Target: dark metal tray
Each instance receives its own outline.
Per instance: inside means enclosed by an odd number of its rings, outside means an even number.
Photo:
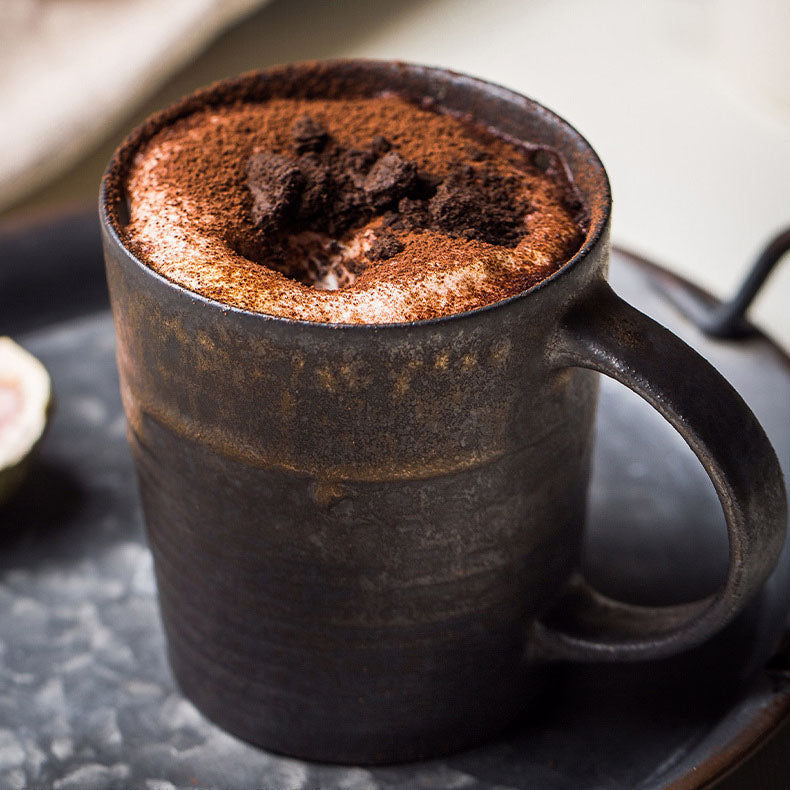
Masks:
[[[58,408],[33,475],[0,519],[0,787],[88,788],[343,788],[349,790],[380,788],[540,788],[544,790],[695,788],[707,786],[748,754],[790,711],[790,678],[772,655],[785,630],[790,593],[790,551],[786,545],[780,564],[761,595],[738,621],[706,646],[679,658],[649,664],[558,667],[531,715],[497,742],[447,759],[404,766],[366,769],[309,764],[256,750],[210,725],[176,690],[166,662],[149,552],[146,548],[116,377],[112,324],[106,301],[97,224],[92,212],[75,211],[0,230],[0,334],[10,334],[45,362],[53,376]],[[726,535],[714,490],[690,450],[661,419],[628,390],[604,380],[591,496],[586,573],[605,592],[642,604],[674,603],[707,594],[722,580],[727,560]],[[703,295],[663,270],[616,251],[610,279],[621,294],[695,346],[733,382],[763,422],[787,473],[790,468],[790,360],[759,333],[736,342],[708,340],[660,295],[666,290]]]

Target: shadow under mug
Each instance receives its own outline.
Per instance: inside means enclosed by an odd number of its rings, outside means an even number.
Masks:
[[[342,61],[289,66],[247,75],[197,93],[140,126],[115,154],[102,183],[101,218],[122,392],[147,524],[171,666],[184,693],[215,723],[259,746],[309,759],[368,764],[422,758],[468,747],[499,732],[523,711],[534,688],[537,665],[549,660],[624,661],[662,658],[700,644],[736,616],[774,568],[784,538],[787,502],[777,458],[756,418],[726,380],[678,338],[618,298],[606,284],[611,200],[607,176],[594,150],[570,125],[538,104],[503,88],[448,71],[393,62]],[[124,180],[134,152],[160,128],[197,107],[280,96],[332,98],[374,96],[383,91],[434,99],[441,108],[471,116],[504,134],[559,150],[590,210],[591,224],[583,247],[561,270],[523,294],[464,314],[395,325],[329,325],[269,317],[215,303],[168,281],[134,258],[121,239]],[[599,371],[636,391],[674,426],[696,453],[716,487],[726,518],[730,544],[729,574],[722,588],[710,598],[680,606],[644,609],[604,598],[578,575]]]

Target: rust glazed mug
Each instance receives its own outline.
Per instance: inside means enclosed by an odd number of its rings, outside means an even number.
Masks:
[[[535,685],[536,667],[547,660],[632,661],[664,657],[698,645],[738,615],[775,565],[784,537],[787,504],[777,458],[755,416],[722,376],[678,338],[618,298],[606,283],[611,200],[606,171],[588,143],[567,123],[538,104],[503,88],[443,70],[386,62],[343,61],[276,68],[223,84],[222,101],[212,88],[189,98],[137,129],[115,155],[103,180],[101,207],[107,274],[115,323],[121,385],[155,569],[171,666],[182,690],[208,717],[234,734],[266,748],[315,760],[369,764],[420,758],[469,747],[502,729],[524,710]],[[136,148],[162,126],[202,104],[283,96],[326,97],[372,96],[384,91],[434,99],[442,108],[471,115],[508,136],[549,146],[562,154],[590,210],[591,224],[582,248],[560,271],[522,294],[470,312],[407,324],[343,325],[302,322],[247,312],[208,300],[166,280],[134,257],[121,241],[124,178]],[[730,560],[727,580],[714,596],[681,606],[644,609],[604,598],[578,576],[599,372],[632,388],[667,419],[694,450],[716,486],[729,530]]]

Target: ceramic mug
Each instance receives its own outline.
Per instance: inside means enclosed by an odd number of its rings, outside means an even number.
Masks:
[[[569,124],[535,102],[497,86],[443,70],[388,62],[345,61],[284,67],[243,77],[187,99],[137,129],[113,158],[102,185],[101,213],[107,273],[117,336],[117,359],[172,669],[182,690],[208,717],[236,735],[266,748],[319,761],[383,763],[431,756],[470,746],[498,732],[523,711],[535,684],[536,667],[547,660],[624,661],[662,658],[700,644],[736,616],[774,568],[784,537],[787,504],[777,458],[756,418],[726,380],[678,338],[618,298],[606,284],[611,199],[606,173],[594,150]],[[592,216],[583,247],[561,270],[520,295],[463,314],[394,325],[332,325],[265,316],[208,300],[163,278],[134,257],[121,240],[124,178],[135,150],[159,128],[199,105],[282,96],[323,97],[373,96],[383,91],[434,99],[442,108],[471,115],[503,134],[552,147],[562,154]],[[613,377],[638,393],[673,425],[696,453],[716,487],[726,517],[731,553],[727,581],[714,596],[687,605],[647,609],[612,601],[597,593],[578,575],[599,373]]]

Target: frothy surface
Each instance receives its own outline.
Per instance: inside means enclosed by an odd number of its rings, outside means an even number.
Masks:
[[[584,234],[584,211],[555,154],[508,142],[477,125],[392,96],[347,100],[272,99],[264,103],[244,103],[200,110],[160,130],[136,154],[127,181],[130,221],[122,231],[126,244],[147,265],[186,288],[232,306],[281,317],[320,322],[355,323],[394,323],[454,314],[492,303],[523,291],[555,272],[580,248]],[[372,205],[354,215],[358,224],[328,222],[321,208],[306,209],[312,183],[324,178],[314,162],[358,154],[362,164],[348,176],[352,197],[354,178]],[[484,189],[505,189],[509,210],[519,209],[500,236],[485,231],[486,205],[465,199],[455,187],[460,179]],[[408,162],[418,175],[407,193],[379,197],[371,183],[396,160]],[[300,189],[276,223],[266,214],[271,192],[289,179],[298,181]],[[314,136],[327,135],[317,150],[304,127]],[[442,221],[445,215],[454,218],[455,226]],[[304,177],[293,176],[291,162]]]

